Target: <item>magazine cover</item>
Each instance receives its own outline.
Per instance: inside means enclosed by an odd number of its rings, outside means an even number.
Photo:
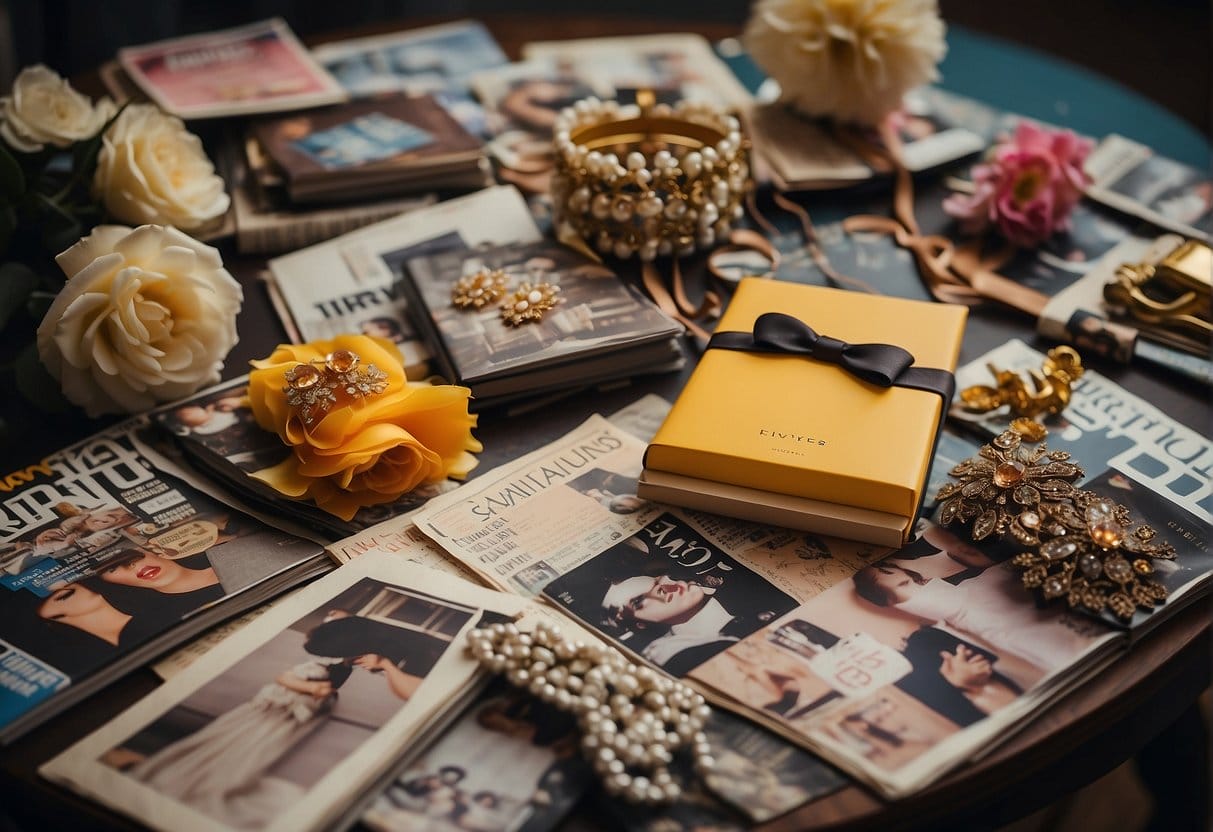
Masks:
[[[424,307],[416,313],[427,315],[440,342],[451,380],[473,387],[486,397],[493,395],[482,383],[631,346],[670,340],[683,330],[652,303],[624,284],[611,269],[551,240],[471,250],[452,249],[407,260],[406,288],[413,289]],[[496,304],[477,310],[460,310],[451,304],[451,287],[458,279],[485,269],[502,269],[513,282],[548,283],[559,287],[560,302],[539,321],[522,326],[508,326]]]
[[[405,302],[399,291],[399,274],[379,262],[379,252],[407,252],[414,246],[425,246],[416,253],[429,251],[431,245],[473,245],[511,240],[536,241],[541,237],[522,196],[512,186],[498,186],[420,209],[268,261],[274,283],[303,341],[328,339],[348,331],[390,338],[401,347],[410,378],[425,378],[428,353],[417,339],[404,311]]]
[[[1208,474],[1213,461],[1213,447],[1208,438],[1176,421],[1161,410],[1089,368],[1073,385],[1071,399],[1062,415],[1048,420],[1050,447],[1067,450],[1089,475],[1111,467],[1146,485],[1207,524],[1213,522],[1213,483]],[[992,378],[986,364],[1021,372],[1040,367],[1045,357],[1021,341],[1012,340],[958,369],[956,375],[957,389],[978,384],[989,384]],[[1003,411],[974,415],[954,406],[948,416],[956,424],[972,428],[988,440],[1004,430],[1008,419]]]
[[[197,625],[182,626],[210,609],[275,578],[275,585],[301,580],[302,571],[324,564],[322,547],[275,530],[187,485],[179,475],[147,458],[132,439],[138,423],[129,422],[61,451],[7,479],[16,485],[0,499],[0,635],[5,673],[0,674],[0,736],[5,743],[147,656],[148,645],[166,647],[199,631]]]
[[[1018,570],[994,558],[1009,552],[976,549],[947,530],[927,524],[919,539],[884,559],[863,566],[855,574],[726,649],[690,673],[691,677],[748,708],[753,714],[878,787],[887,797],[907,794],[975,754],[1068,685],[1119,642],[1112,630],[1053,605],[1041,606],[1022,587]]]
[[[485,132],[485,113],[470,93],[467,81],[473,73],[507,63],[507,57],[485,26],[477,21],[465,20],[434,26],[414,29],[383,35],[333,42],[321,45],[312,51],[313,57],[332,74],[351,96],[360,97],[400,91],[431,94],[474,136]]]
[[[427,749],[374,801],[361,817],[362,824],[378,832],[468,832],[542,832],[556,827],[596,777],[580,751],[580,735],[573,717],[501,682],[494,683],[434,744]]]
[[[168,830],[310,830],[328,827],[408,750],[410,742],[436,714],[459,704],[480,676],[476,662],[463,652],[464,634],[488,613],[515,615],[524,602],[385,556],[369,556],[341,568],[253,622],[137,704],[42,767],[41,774],[152,827]]]
[[[245,26],[122,49],[118,52],[119,62],[130,77],[164,110],[186,119],[263,113],[331,104],[346,98],[338,82],[315,62],[282,19],[276,18]]]

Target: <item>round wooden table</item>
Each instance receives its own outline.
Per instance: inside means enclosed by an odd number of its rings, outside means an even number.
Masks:
[[[978,762],[966,765],[914,796],[889,803],[856,785],[806,805],[766,825],[771,830],[922,829],[992,829],[1011,822],[1096,779],[1141,752],[1144,759],[1163,747],[1174,766],[1142,771],[1149,783],[1171,783],[1171,795],[1156,795],[1161,808],[1202,827],[1201,813],[1208,810],[1207,734],[1194,703],[1210,681],[1210,617],[1207,603],[1198,603],[1165,623],[1096,677],[1036,717],[1017,734]],[[0,806],[21,827],[134,829],[129,821],[39,779],[36,767],[152,690],[158,682],[150,669],[135,672],[0,752]],[[960,91],[989,79],[1027,73],[1052,79],[1032,100],[991,102],[1003,107],[1040,116],[1071,96],[1091,96],[1091,77],[1045,57],[953,29],[944,83],[958,76]],[[607,413],[650,391],[673,398],[690,369],[681,374],[642,380],[625,389],[573,398],[518,419],[482,418],[479,434],[486,448],[480,472],[552,440],[596,411]],[[594,17],[548,18],[500,15],[486,21],[510,55],[517,56],[524,41],[694,30],[716,40],[736,34],[732,27],[695,25],[693,21],[660,21]],[[237,321],[242,340],[227,362],[227,377],[243,373],[249,359],[263,356],[286,337],[257,278],[264,262],[226,252],[229,266],[245,286],[245,305]],[[1206,389],[1133,366],[1099,370],[1193,429],[1207,433],[1210,413]],[[1159,109],[1113,85],[1100,82],[1099,124],[1070,123],[1075,129],[1098,133],[1114,129],[1129,135],[1143,111],[1168,126],[1173,144],[1159,149],[1181,157],[1191,152],[1194,131]],[[5,470],[39,457],[99,429],[101,423],[71,418],[33,423],[0,453]],[[982,308],[972,313],[960,360],[967,362],[1012,337],[1032,341],[1032,322],[1006,310]],[[570,827],[597,828],[589,808],[574,815]],[[440,22],[426,17],[374,28],[380,31]],[[807,206],[828,205],[830,196],[816,195]]]

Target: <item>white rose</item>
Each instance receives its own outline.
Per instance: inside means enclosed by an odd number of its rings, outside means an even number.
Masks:
[[[237,341],[236,318],[242,303],[241,287],[224,268],[218,251],[172,228],[148,225],[133,229],[122,226],[101,226],[55,259],[69,278],[37,330],[37,345],[42,362],[61,383],[64,395],[92,416],[114,412],[136,412],[189,395],[205,385],[217,382],[225,357]]]
[[[132,104],[125,109],[104,135],[93,186],[95,196],[103,201],[109,214],[116,219],[133,224],[157,223],[192,230],[225,213],[230,203],[222,178],[217,175],[198,138],[187,130],[180,119],[166,114],[151,104]]]
[[[15,150],[30,153],[40,151],[48,144],[63,148],[96,135],[115,112],[115,104],[105,97],[94,105],[89,98],[74,90],[67,81],[44,65],[35,65],[23,69],[14,82],[10,95],[0,98],[0,137]]]

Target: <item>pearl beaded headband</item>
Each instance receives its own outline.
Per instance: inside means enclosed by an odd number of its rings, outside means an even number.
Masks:
[[[555,218],[601,252],[649,261],[660,255],[686,255],[725,239],[744,212],[744,199],[751,186],[747,139],[743,137],[738,119],[707,104],[683,101],[673,107],[654,103],[651,92],[637,95],[640,104],[623,106],[616,102],[587,98],[560,112],[554,127],[555,172],[551,185]]]

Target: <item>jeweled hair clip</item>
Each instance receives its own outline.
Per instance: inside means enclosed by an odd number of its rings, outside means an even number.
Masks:
[[[339,349],[320,359],[294,365],[284,373],[286,399],[289,406],[296,409],[305,425],[309,427],[338,402],[339,392],[352,399],[360,399],[381,393],[387,388],[388,376],[373,364],[362,365],[360,356],[351,350]]]

